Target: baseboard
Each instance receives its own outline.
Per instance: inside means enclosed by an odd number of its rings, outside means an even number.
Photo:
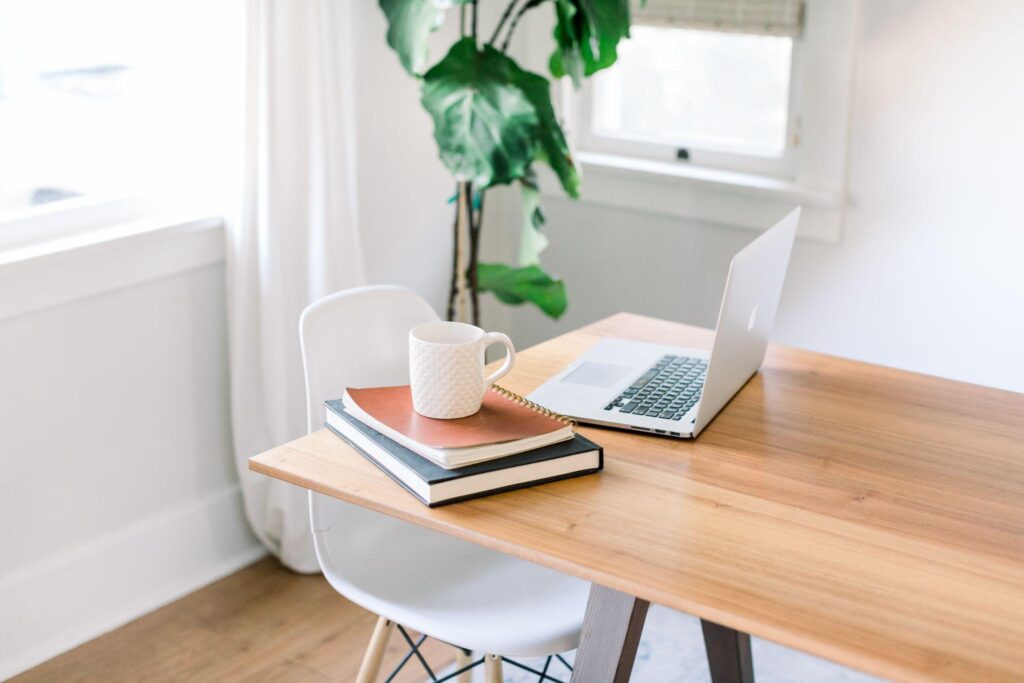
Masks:
[[[244,518],[240,490],[236,486],[152,516],[81,546],[0,578],[0,680],[4,680],[136,618],[235,571],[264,555],[265,551],[251,533]]]

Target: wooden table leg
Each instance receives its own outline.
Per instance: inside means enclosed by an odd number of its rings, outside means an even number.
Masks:
[[[629,680],[649,605],[646,601],[593,583],[589,596],[571,682],[576,683],[625,683]]]
[[[712,683],[754,683],[754,674],[750,639],[750,635],[705,620],[701,620]]]

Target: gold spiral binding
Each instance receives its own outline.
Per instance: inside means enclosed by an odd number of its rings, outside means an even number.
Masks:
[[[567,425],[575,432],[578,425],[577,421],[573,419],[550,410],[538,404],[515,392],[496,384],[494,384],[489,388],[505,398]]]

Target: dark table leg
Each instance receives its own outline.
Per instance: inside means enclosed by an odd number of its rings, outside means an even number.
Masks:
[[[646,601],[593,583],[591,588],[581,634],[581,642],[576,656],[572,678],[572,683],[625,683],[629,680],[649,605]]]
[[[750,639],[749,635],[705,620],[701,620],[712,683],[754,683],[754,675]]]
[[[625,683],[629,681],[649,605],[647,601],[593,583],[590,592],[572,677],[572,683]],[[712,683],[755,683],[749,635],[705,620],[701,620]]]

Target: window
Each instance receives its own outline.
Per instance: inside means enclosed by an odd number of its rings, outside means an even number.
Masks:
[[[799,103],[794,96],[799,88],[799,39],[803,26],[802,3],[798,0],[653,0],[635,8],[632,37],[620,46],[618,63],[596,76],[583,95],[578,126],[583,149],[665,160],[680,159],[692,165],[786,177],[794,175],[794,147],[799,119]]]
[[[91,204],[145,195],[178,197],[202,190],[223,174],[229,117],[242,80],[236,73],[238,51],[234,36],[240,30],[236,2],[105,0],[34,0],[0,4],[0,222],[35,215],[40,208],[53,215],[54,206]]]
[[[617,67],[596,77],[594,93],[593,133],[598,136],[669,144],[677,148],[714,150],[733,153],[778,158],[785,155],[788,128],[792,38],[657,27],[638,26],[621,50]]]
[[[844,186],[858,3],[829,0],[645,0],[633,0],[633,37],[620,43],[617,63],[584,82],[578,93],[566,82],[562,84],[561,112],[585,176],[582,199],[591,203],[735,227],[763,229],[766,216],[781,216],[795,205],[802,205],[801,236],[828,242],[838,241],[845,202]],[[541,185],[549,195],[558,197],[558,186],[541,175]],[[540,61],[545,44],[538,33],[534,44]]]

